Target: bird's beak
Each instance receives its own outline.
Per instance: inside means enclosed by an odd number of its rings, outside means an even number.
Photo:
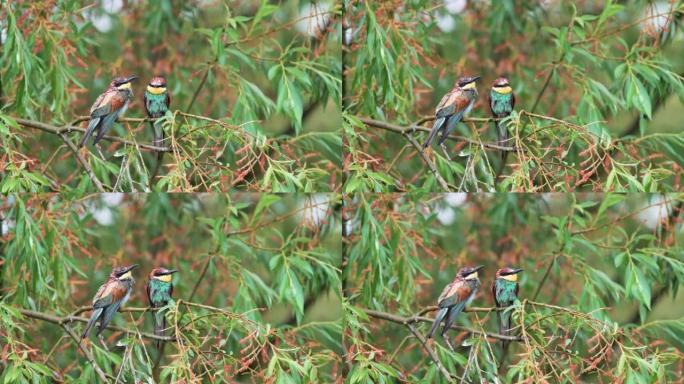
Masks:
[[[480,266],[475,267],[473,272],[476,272],[482,269],[483,267],[484,269],[484,265],[480,265]]]
[[[476,81],[481,78],[481,76],[474,76],[476,77],[472,77],[471,83],[472,82]]]
[[[138,267],[140,265],[136,264],[134,264],[132,265],[128,267],[127,266],[126,272],[130,271]]]
[[[523,269],[514,269],[511,274],[515,274],[519,273],[523,271]]]
[[[179,270],[173,269],[169,270],[165,273],[168,275],[175,273],[179,272],[177,271]]]
[[[138,76],[136,75],[132,75],[134,76],[131,76],[127,78],[126,77],[126,82],[130,82],[134,80],[138,79]]]

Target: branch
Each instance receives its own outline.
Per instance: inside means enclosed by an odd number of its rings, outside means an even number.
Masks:
[[[405,324],[409,331],[413,334],[416,339],[418,339],[430,357],[437,366],[440,372],[445,378],[448,382],[453,382],[451,375],[446,369],[441,362],[438,355],[427,345],[427,341],[423,335],[417,332],[413,324]]]
[[[401,133],[416,150],[419,154],[430,170],[434,175],[436,179],[442,188],[445,192],[449,192],[450,189],[447,183],[442,177],[439,173],[435,165],[425,154],[418,143],[416,141],[407,131]]]
[[[60,133],[58,134],[64,142],[72,152],[78,161],[83,167],[86,173],[96,187],[100,192],[106,192],[103,185],[99,180],[94,173],[92,169],[87,162],[83,157],[76,146],[74,145],[64,133]]]
[[[368,118],[356,116],[357,118],[367,126],[375,127],[404,135],[407,135],[415,131],[431,132],[431,129],[423,126],[413,125],[405,127],[394,124]],[[525,149],[516,147],[505,147],[490,143],[485,143],[462,136],[454,135],[450,135],[447,139],[461,141],[491,149],[507,152],[525,151]],[[461,122],[482,122],[497,121],[494,118],[464,118]],[[419,121],[426,122],[433,119],[431,118],[424,118]]]
[[[62,326],[63,328],[67,323],[76,322],[88,323],[89,319],[82,317],[71,315],[61,317],[41,312],[17,308],[18,311],[24,316],[45,321]],[[129,329],[117,326],[110,325],[105,328],[107,329],[128,334],[139,335],[144,338],[162,341],[176,341],[175,337],[167,336],[161,336]],[[149,310],[149,308],[145,308],[136,310],[135,311],[136,312]],[[120,310],[120,312],[135,312],[132,310]],[[84,312],[88,310],[87,308]]]
[[[435,319],[417,315],[406,317],[389,313],[367,309],[361,308],[368,315],[372,317],[404,325],[412,324],[421,322],[432,323]],[[503,335],[496,333],[490,333],[463,326],[453,325],[449,329],[461,330],[491,338],[509,341],[522,341],[522,337]],[[496,309],[492,308],[479,308],[475,309],[470,309],[465,312],[484,311],[492,311]],[[430,307],[430,310],[435,310],[437,307]]]
[[[79,336],[74,333],[68,325],[64,323],[58,324],[63,328],[66,333],[72,338],[79,348],[84,354],[87,360],[92,366],[94,370],[101,380],[106,383],[110,383],[109,379],[105,373],[97,364],[92,354],[85,346],[79,337]]]
[[[58,135],[68,134],[74,132],[80,132],[84,133],[86,129],[70,125],[66,125],[62,128],[49,124],[20,118],[12,117],[16,122],[23,126],[30,128],[38,129],[42,131]],[[123,139],[119,137],[106,135],[102,138],[109,141],[117,142],[133,146],[140,150],[141,149],[158,152],[172,152],[172,148],[168,147],[159,147],[148,144],[142,144]],[[137,121],[143,121],[146,119],[134,119]],[[121,121],[127,121],[127,119]]]

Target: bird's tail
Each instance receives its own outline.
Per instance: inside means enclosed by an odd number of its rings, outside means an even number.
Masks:
[[[153,145],[156,147],[163,147],[165,135],[164,134],[162,123],[159,119],[154,121],[150,121],[150,126],[152,130],[153,134]],[[158,151],[157,154],[157,161],[154,167],[154,169],[149,180],[150,188],[152,188],[156,181],[155,180],[161,166],[162,161],[164,152]]]
[[[426,141],[423,145],[423,149],[425,149],[429,147],[432,141],[437,133],[441,128],[444,123],[445,119],[444,117],[440,118],[439,118],[434,121],[433,126]]]
[[[87,338],[89,334],[92,327],[99,318],[103,311],[103,310],[104,309],[100,308],[93,311],[85,329],[81,336],[81,340]]]
[[[510,335],[511,325],[511,310],[504,310],[497,313],[499,321],[499,334],[506,336]],[[502,346],[504,351],[507,351],[508,340],[502,340]]]
[[[166,328],[166,319],[164,315],[161,311],[155,311],[154,314],[155,325],[154,328],[154,334],[158,336],[164,336],[164,332]],[[163,341],[157,339],[156,345],[159,350],[162,347]]]
[[[433,324],[428,334],[427,338],[429,339],[433,337],[435,332],[447,313],[448,312],[448,308],[444,308],[439,310],[439,311],[435,317]]]
[[[153,145],[157,147],[163,147],[164,143],[164,137],[163,124],[161,120],[157,119],[157,120],[149,122],[153,132]],[[158,159],[160,162],[164,153],[162,152],[158,152]]]
[[[86,143],[88,139],[96,129],[100,121],[100,118],[94,118],[89,121],[89,122],[88,126],[84,135],[80,143],[79,144],[79,148],[83,147]]]
[[[118,111],[102,117],[102,122],[95,138],[93,141],[93,145],[97,144],[101,140],[117,119],[121,111]]]
[[[508,130],[506,126],[499,121],[495,121],[496,127],[498,141],[497,144],[502,147],[509,147],[508,140]],[[509,151],[500,151],[503,165],[504,165]]]

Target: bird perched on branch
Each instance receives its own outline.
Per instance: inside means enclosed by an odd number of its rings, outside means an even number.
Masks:
[[[99,338],[101,333],[107,326],[115,314],[119,309],[128,299],[130,295],[134,281],[131,271],[139,266],[135,264],[127,267],[118,267],[114,268],[107,280],[98,290],[93,300],[93,311],[85,329],[81,337],[82,339],[87,338],[93,325],[99,321],[98,329],[96,334]]]
[[[481,77],[479,75],[474,77],[460,77],[455,84],[451,91],[444,95],[436,109],[434,123],[427,139],[423,146],[423,150],[429,147],[436,134],[441,130],[442,134],[439,140],[439,144],[444,152],[446,157],[450,160],[444,143],[459,121],[470,112],[478,96],[475,82]]]
[[[457,317],[473,299],[480,286],[480,282],[478,276],[478,272],[485,266],[478,266],[476,267],[464,267],[459,270],[454,280],[444,288],[438,300],[438,311],[428,335],[428,338],[432,338],[440,323],[444,320],[444,325],[441,334],[447,344],[452,351],[454,350],[451,344],[445,336],[447,332]]]
[[[128,77],[117,77],[112,80],[107,90],[98,97],[90,110],[90,120],[84,136],[78,147],[83,147],[93,132],[97,132],[96,136],[93,141],[93,145],[97,144],[120,116],[127,110],[129,103],[133,96],[131,85],[131,81],[137,79],[137,75]]]
[[[515,96],[509,84],[509,79],[502,77],[498,77],[493,83],[490,91],[489,98],[490,109],[493,117],[501,119],[510,115],[514,108],[515,104]],[[495,121],[498,146],[506,147],[510,146],[508,142],[509,135],[507,127],[500,121]],[[504,164],[508,153],[507,151],[501,151],[501,157]]]
[[[160,308],[166,306],[172,300],[173,286],[173,274],[178,271],[174,269],[170,270],[160,267],[154,269],[150,272],[147,287],[147,295],[151,307],[156,308]],[[164,314],[159,311],[154,311],[154,334],[162,337],[166,328],[166,319]],[[161,347],[162,343],[158,340],[157,348]]]
[[[169,109],[170,103],[170,95],[167,89],[167,83],[165,78],[161,76],[155,76],[150,81],[144,94],[144,105],[148,117],[157,119],[165,115]],[[159,147],[163,147],[164,133],[161,121],[157,120],[149,122],[153,133],[153,145]],[[163,152],[158,152],[158,158],[161,159]]]
[[[501,308],[508,307],[514,304],[517,299],[519,288],[518,275],[523,269],[515,269],[507,267],[497,270],[495,280],[491,288],[492,295],[497,308]],[[510,335],[511,325],[511,311],[502,310],[497,312],[499,330],[499,334],[504,335]],[[505,351],[508,342],[507,340],[502,340],[503,347]]]

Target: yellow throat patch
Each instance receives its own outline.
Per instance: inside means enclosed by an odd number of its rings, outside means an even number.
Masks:
[[[466,280],[469,280],[478,279],[478,272],[473,272],[475,273],[472,273],[466,276]]]
[[[493,90],[498,93],[501,94],[508,94],[512,92],[512,88],[509,86],[505,86],[503,87],[493,87]]]
[[[132,279],[132,275],[131,271],[126,272],[126,273],[119,277],[119,280],[123,280]]]
[[[512,274],[514,275],[505,275],[500,277],[506,280],[513,282],[517,282],[518,278],[518,275],[516,274]]]
[[[473,82],[469,83],[462,87],[462,89],[466,89],[464,90],[471,89],[475,89],[476,87],[474,80]]]
[[[117,87],[117,89],[122,90],[131,89],[131,83],[129,82],[130,83],[126,83],[121,85]]]
[[[158,95],[166,92],[166,87],[153,87],[148,85],[147,88],[147,92],[152,93],[150,94]]]
[[[156,279],[160,281],[167,282],[171,282],[172,280],[172,275],[168,275],[154,276],[154,279]]]

